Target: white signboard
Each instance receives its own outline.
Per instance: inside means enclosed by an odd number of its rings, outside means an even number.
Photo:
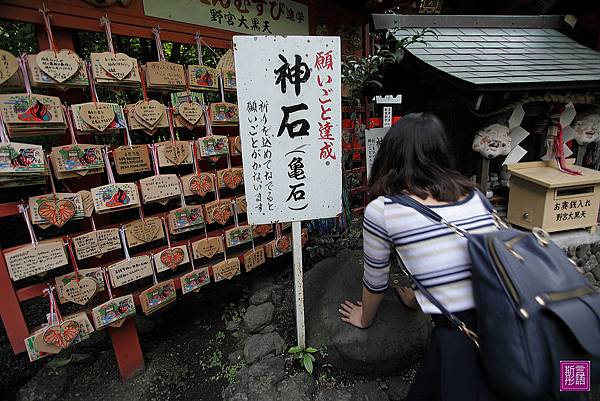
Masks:
[[[371,169],[376,156],[382,141],[389,128],[375,128],[365,130],[366,150],[366,168],[367,178],[369,178]]]
[[[248,220],[249,224],[267,224],[280,221],[297,221],[337,216],[341,211],[341,62],[339,37],[277,36],[234,36],[234,45],[241,138]]]
[[[392,126],[392,108],[391,106],[387,106],[383,108],[383,122],[382,126],[385,128],[388,128]]]

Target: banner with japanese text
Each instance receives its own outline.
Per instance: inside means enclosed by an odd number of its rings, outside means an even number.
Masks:
[[[234,47],[245,187],[249,224],[267,224],[280,221],[289,222],[337,216],[341,211],[341,66],[340,37],[276,36],[234,36]]]
[[[307,35],[309,31],[309,23],[308,6],[291,0],[276,0],[272,1],[260,0],[249,1],[245,0],[143,0],[144,10],[145,15],[175,21],[188,23],[252,35]]]

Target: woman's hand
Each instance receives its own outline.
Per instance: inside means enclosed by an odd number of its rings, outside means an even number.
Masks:
[[[341,315],[341,320],[354,326],[358,328],[364,328],[368,327],[368,324],[363,323],[363,311],[362,302],[358,300],[356,304],[355,304],[347,300],[343,304],[339,305],[342,307],[338,310]]]
[[[402,303],[408,308],[414,310],[419,310],[419,305],[416,299],[415,292],[411,288],[407,287],[397,287],[396,290],[399,296]]]

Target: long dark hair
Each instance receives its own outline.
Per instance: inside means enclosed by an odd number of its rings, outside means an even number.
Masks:
[[[411,194],[423,199],[430,196],[439,201],[446,202],[454,202],[474,189],[474,184],[453,168],[453,163],[447,137],[442,122],[434,115],[430,113],[412,113],[402,117],[388,132],[383,140],[374,161],[371,171],[369,182],[369,193],[371,200],[382,195]]]

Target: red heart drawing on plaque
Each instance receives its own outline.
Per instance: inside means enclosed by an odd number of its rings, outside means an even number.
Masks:
[[[45,331],[43,335],[43,339],[46,344],[53,345],[60,348],[65,348],[69,346],[75,339],[79,335],[80,331],[80,326],[78,322],[74,321],[64,321],[61,325],[57,325],[51,326]]]
[[[225,225],[229,219],[230,219],[232,214],[230,208],[231,207],[227,204],[222,204],[214,209],[212,213],[212,217],[214,221],[222,225]]]
[[[189,187],[192,192],[197,195],[202,197],[206,195],[207,193],[212,191],[214,186],[213,181],[209,175],[205,174],[200,174],[202,175],[192,177],[189,182]]]
[[[74,203],[69,200],[55,198],[41,201],[38,206],[38,214],[50,223],[58,227],[61,227],[76,214],[76,207]]]
[[[233,189],[237,188],[241,183],[243,178],[239,172],[237,171],[228,170],[223,173],[222,178],[223,181],[228,188]]]
[[[182,263],[184,259],[184,253],[182,249],[178,248],[170,248],[172,249],[167,249],[162,252],[160,256],[160,259],[162,263],[172,269],[175,269],[178,265]]]

